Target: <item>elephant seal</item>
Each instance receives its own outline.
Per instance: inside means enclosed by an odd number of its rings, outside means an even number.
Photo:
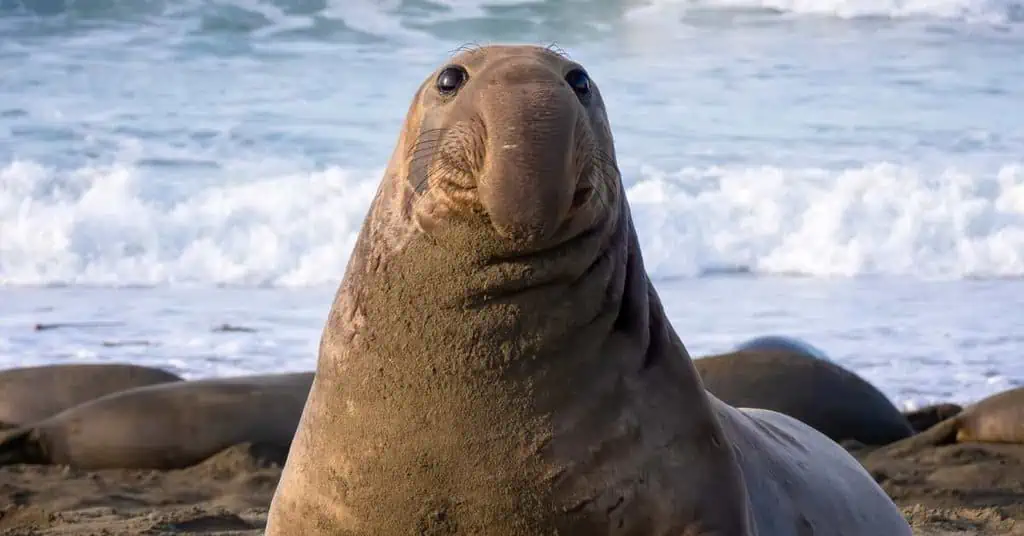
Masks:
[[[0,428],[11,428],[39,421],[81,403],[112,393],[132,388],[183,380],[180,376],[158,368],[128,364],[87,363],[83,364],[56,364],[9,369],[0,371]]]
[[[312,372],[231,377],[194,380],[140,387],[111,394],[71,408],[30,426],[0,432],[0,465],[23,463],[65,465],[88,470],[115,468],[138,469],[176,469],[193,465],[226,448],[241,443],[249,443],[286,450],[295,431],[313,376]]]
[[[733,351],[773,350],[786,351],[793,353],[801,354],[827,361],[831,361],[827,354],[822,350],[811,344],[798,338],[779,335],[767,335],[753,338],[738,344]]]
[[[914,436],[876,451],[878,455],[902,455],[925,448],[964,442],[1024,444],[1024,387],[1018,387],[994,395],[967,406],[961,411]]]
[[[835,441],[855,440],[866,445],[883,445],[907,438],[915,433],[907,419],[882,392],[858,375],[832,362],[815,358],[804,353],[785,350],[745,350],[694,359],[694,364],[706,389],[724,402],[733,406],[769,409],[791,416],[823,433]]]
[[[902,412],[916,433],[922,432],[941,422],[958,414],[963,410],[962,406],[952,403],[941,403],[923,407],[919,409]]]
[[[707,394],[646,273],[616,161],[612,135],[600,93],[582,66],[548,49],[530,46],[490,46],[462,52],[427,78],[413,99],[391,160],[363,224],[322,334],[316,376],[268,515],[266,535],[321,535],[490,534],[506,536],[575,535],[911,535],[897,507],[852,457],[824,435],[780,413],[735,410]]]

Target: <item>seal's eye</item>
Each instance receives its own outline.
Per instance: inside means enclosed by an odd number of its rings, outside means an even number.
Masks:
[[[439,91],[444,94],[452,94],[458,90],[464,83],[468,77],[468,74],[464,68],[456,65],[457,66],[449,66],[443,69],[439,74],[436,81],[436,86]]]
[[[566,81],[576,94],[578,97],[582,98],[589,94],[591,89],[591,86],[589,76],[581,69],[577,68],[568,72],[565,76]]]

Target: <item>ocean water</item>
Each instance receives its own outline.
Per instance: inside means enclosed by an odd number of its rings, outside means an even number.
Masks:
[[[0,367],[55,362],[126,360],[169,367],[190,377],[313,368],[325,315],[413,93],[423,78],[462,44],[496,42],[554,43],[585,65],[605,96],[645,258],[675,327],[694,356],[726,350],[748,337],[772,333],[802,337],[873,382],[903,406],[938,400],[968,401],[1024,382],[1024,4],[1016,0],[0,0]]]

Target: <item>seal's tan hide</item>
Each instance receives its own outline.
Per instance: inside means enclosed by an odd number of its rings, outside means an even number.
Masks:
[[[912,437],[887,446],[878,453],[893,456],[904,455],[921,449],[961,442],[1024,444],[1024,386],[1005,391],[981,400],[964,408],[959,412]]]
[[[365,221],[323,333],[316,377],[268,516],[267,535],[399,535],[414,534],[707,536],[908,535],[909,527],[867,474],[847,471],[851,460],[840,448],[790,420],[778,425],[746,416],[708,397],[647,276],[616,164],[612,137],[601,96],[579,65],[547,49],[529,46],[492,46],[463,52],[424,81],[412,103],[393,157]],[[835,469],[849,478],[839,486],[825,474]],[[753,497],[748,488],[770,495]]]
[[[0,371],[0,428],[15,427],[44,419],[73,406],[111,393],[135,387],[182,380],[179,376],[158,368],[128,364],[87,363],[83,364],[58,364],[16,368]]]
[[[71,408],[30,426],[0,432],[0,464],[28,463],[66,465],[81,469],[177,469],[195,464],[233,445],[249,443],[284,453],[289,447],[313,379],[313,372],[232,377],[185,381],[141,387],[114,393]]]
[[[701,377],[705,389],[731,406],[769,409],[791,416],[823,433],[835,441],[855,440],[867,445],[885,445],[911,436],[914,432],[908,420],[880,390],[857,374],[833,362],[818,358],[803,352],[786,349],[769,348],[743,350],[694,359],[694,365]]]

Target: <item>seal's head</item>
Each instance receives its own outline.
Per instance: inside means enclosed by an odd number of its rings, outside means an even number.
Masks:
[[[581,65],[548,48],[533,46],[493,46],[465,50],[427,76],[413,102],[392,165],[420,199],[416,203],[417,220],[426,230],[455,213],[481,215],[501,237],[536,246],[566,239],[593,225],[597,211],[616,195],[618,180],[611,133],[598,87]]]

